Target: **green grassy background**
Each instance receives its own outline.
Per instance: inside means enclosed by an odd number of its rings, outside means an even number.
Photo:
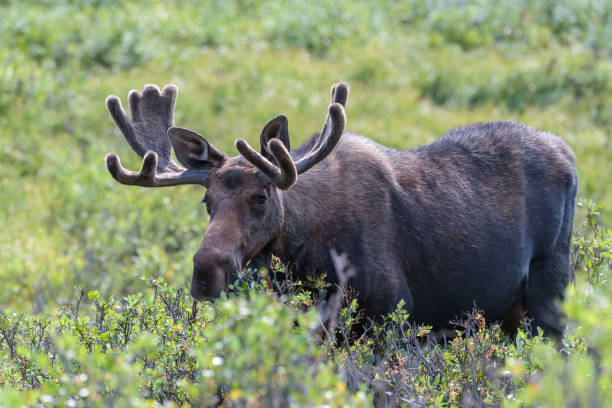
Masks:
[[[347,129],[393,147],[406,148],[433,141],[454,126],[477,121],[513,119],[558,134],[576,151],[581,196],[611,203],[612,152],[610,144],[612,109],[612,59],[609,3],[531,2],[413,2],[294,1],[152,2],[91,1],[5,2],[0,7],[0,200],[0,305],[39,310],[67,301],[74,284],[112,295],[142,290],[141,274],[164,275],[172,282],[185,285],[190,275],[190,258],[205,230],[208,218],[199,203],[204,191],[196,186],[149,190],[118,185],[107,173],[102,160],[107,151],[118,151],[126,164],[135,169],[140,163],[107,115],[103,100],[111,92],[125,99],[128,91],[149,83],[179,85],[175,124],[199,131],[227,154],[236,155],[233,141],[240,136],[255,144],[265,122],[281,112],[289,117],[291,137],[296,145],[322,126],[331,84],[344,79],[351,85]]]
[[[115,93],[125,101],[128,91],[150,83],[179,85],[175,124],[196,130],[229,155],[237,154],[232,142],[241,136],[256,146],[262,126],[275,115],[287,114],[294,146],[321,128],[329,101],[329,88],[335,81],[347,81],[352,88],[347,109],[347,129],[400,149],[433,141],[452,127],[477,121],[516,120],[560,135],[576,153],[581,196],[612,205],[612,192],[609,187],[612,164],[612,3],[605,1],[456,0],[452,1],[253,1],[118,1],[108,0],[20,1],[0,0],[0,303],[0,307],[27,313],[49,311],[72,302],[74,286],[116,297],[153,290],[142,277],[163,277],[172,287],[187,287],[191,274],[191,259],[209,221],[200,202],[205,190],[191,186],[152,190],[119,185],[107,173],[103,159],[108,151],[118,152],[127,168],[137,168],[140,162],[106,113],[104,97]],[[604,210],[600,217],[604,225],[610,225],[612,214]],[[577,225],[585,218],[580,211]]]

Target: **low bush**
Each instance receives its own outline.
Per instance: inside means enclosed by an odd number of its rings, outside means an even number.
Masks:
[[[118,300],[76,288],[71,305],[55,312],[28,316],[5,310],[0,317],[0,334],[3,345],[0,355],[0,406],[128,406],[152,404],[210,406],[356,406],[418,406],[433,405],[496,406],[551,405],[597,406],[610,398],[612,341],[610,269],[612,262],[612,233],[599,225],[596,206],[587,201],[586,234],[578,234],[574,241],[578,283],[570,287],[564,306],[570,321],[561,345],[540,337],[529,338],[525,327],[512,338],[504,334],[498,325],[489,325],[477,309],[456,319],[456,331],[447,338],[435,337],[428,326],[412,326],[402,304],[380,324],[362,321],[356,300],[344,295],[332,333],[323,336],[317,294],[328,289],[322,280],[297,282],[284,278],[272,284],[250,272],[234,283],[232,292],[215,302],[195,303],[184,289],[171,288],[161,279],[146,279],[152,293],[132,295]],[[278,263],[273,276],[283,277],[286,273]],[[355,331],[356,326],[367,328],[365,334]]]
[[[556,345],[539,336],[529,338],[524,330],[510,339],[476,310],[457,319],[459,336],[436,343],[428,327],[413,327],[402,307],[376,326],[359,320],[358,305],[348,296],[343,303],[319,308],[323,280],[273,282],[274,291],[254,274],[245,274],[232,293],[214,303],[192,304],[185,289],[192,266],[190,261],[209,220],[198,204],[204,192],[195,187],[146,191],[118,186],[104,169],[103,156],[116,150],[130,169],[140,164],[108,117],[103,101],[110,92],[122,96],[146,83],[176,83],[181,91],[176,111],[176,124],[196,129],[231,156],[236,154],[232,141],[239,136],[256,142],[264,122],[281,113],[288,115],[295,146],[320,128],[332,83],[346,79],[353,88],[347,111],[348,129],[401,149],[433,141],[453,126],[479,121],[512,119],[561,135],[576,153],[581,196],[611,202],[612,149],[611,10],[607,1],[355,1],[161,1],[77,0],[0,0],[0,357],[0,406],[368,406],[374,403],[391,406],[599,406],[610,400],[610,266],[612,214],[585,200],[579,207],[576,228],[587,222],[574,240],[572,261],[577,273],[564,304],[570,321],[562,344]],[[320,324],[337,316],[330,334]],[[356,322],[368,329],[364,337],[353,329]],[[272,271],[283,276],[282,264]]]

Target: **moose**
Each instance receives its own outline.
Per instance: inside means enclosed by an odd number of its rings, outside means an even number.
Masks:
[[[332,86],[332,98],[322,130],[292,151],[286,117],[280,114],[262,128],[259,152],[242,139],[234,141],[240,156],[228,157],[195,131],[173,126],[177,88],[171,84],[161,90],[153,84],[128,94],[131,118],[127,116],[118,97],[111,95],[106,100],[108,111],[134,151],[144,160],[138,173],[124,168],[116,154],[108,154],[105,159],[110,174],[121,184],[151,187],[197,184],[206,188],[204,201],[211,220],[194,259],[190,294],[196,301],[219,296],[247,264],[269,267],[272,253],[289,266],[298,277],[323,274],[332,288],[339,283],[330,250],[345,254],[356,272],[348,281],[365,315],[374,319],[393,311],[402,299],[413,322],[430,324],[436,330],[448,329],[451,320],[476,306],[483,311],[488,321],[497,321],[515,331],[523,314],[550,336],[558,338],[564,329],[564,316],[558,305],[572,276],[569,256],[577,186],[574,152],[558,137],[513,121],[478,123],[452,129],[433,143],[406,150],[393,149],[356,134],[345,132],[345,109],[350,88],[343,82]]]

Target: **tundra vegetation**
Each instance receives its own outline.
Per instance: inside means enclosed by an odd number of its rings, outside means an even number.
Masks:
[[[612,399],[612,314],[610,276],[612,252],[610,175],[612,171],[612,4],[605,1],[419,1],[298,1],[148,2],[87,0],[29,2],[0,0],[0,322],[0,406],[207,406],[222,400],[224,406],[396,406],[601,406]],[[328,86],[340,79],[352,84],[347,129],[393,147],[406,148],[433,141],[452,127],[477,121],[511,119],[560,135],[574,150],[581,182],[571,261],[576,271],[563,305],[569,324],[559,345],[541,336],[527,337],[528,323],[511,339],[495,325],[487,325],[478,310],[456,318],[463,335],[441,345],[428,342],[428,327],[406,327],[407,313],[400,307],[365,337],[355,339],[350,332],[358,306],[350,292],[342,302],[335,335],[321,341],[316,293],[326,289],[323,280],[290,280],[274,289],[245,270],[234,283],[235,290],[218,300],[194,305],[188,294],[192,259],[208,221],[200,203],[204,190],[196,186],[148,191],[121,187],[110,178],[101,159],[109,151],[118,151],[129,169],[141,164],[109,120],[103,102],[108,93],[123,95],[145,83],[176,83],[182,91],[175,115],[176,124],[198,130],[224,152],[234,152],[233,140],[240,137],[254,144],[264,123],[281,112],[289,118],[292,128],[296,147],[321,127],[321,106],[328,104]],[[269,276],[286,274],[278,262]]]

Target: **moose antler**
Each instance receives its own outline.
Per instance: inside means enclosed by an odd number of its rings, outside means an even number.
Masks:
[[[319,135],[311,150],[300,159],[296,164],[299,175],[306,171],[329,155],[340,139],[343,133],[345,125],[345,115],[344,108],[348,100],[349,88],[346,83],[341,82],[332,86],[332,102],[328,110],[328,114],[322,130]]]
[[[279,136],[270,138],[266,146],[271,155],[278,165],[273,164],[261,154],[249,146],[247,142],[242,139],[236,140],[236,147],[243,157],[257,167],[281,189],[287,189],[295,183],[298,174],[302,174],[327,157],[339,141],[343,133],[345,125],[345,117],[344,108],[348,98],[349,88],[346,83],[341,82],[332,86],[332,102],[328,109],[328,115],[322,130],[313,145],[310,151],[296,162],[292,159],[288,150],[282,142],[280,135],[287,132],[287,118],[281,115],[275,118],[266,125],[263,132],[269,131]],[[288,141],[288,136],[283,139]]]
[[[128,97],[132,119],[128,118],[117,96],[112,95],[107,98],[106,103],[109,113],[134,151],[143,159],[140,171],[136,172],[125,169],[121,164],[119,157],[113,153],[108,153],[105,159],[108,170],[115,179],[123,184],[150,187],[157,187],[187,184],[197,184],[204,185],[208,176],[208,170],[196,169],[185,169],[174,162],[172,158],[172,145],[167,131],[173,126],[174,107],[178,91],[175,85],[167,85],[161,92],[156,85],[146,85],[141,92],[132,90]]]

